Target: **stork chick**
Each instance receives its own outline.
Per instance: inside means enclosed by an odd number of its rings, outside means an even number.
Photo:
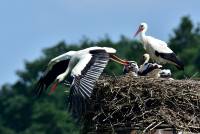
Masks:
[[[125,64],[123,70],[123,74],[126,74],[131,72],[133,75],[134,76],[138,76],[139,67],[138,66],[136,62],[134,61],[127,61],[130,63],[126,65]]]
[[[158,69],[162,68],[162,65],[160,65],[156,63],[149,63],[150,57],[150,55],[148,54],[144,54],[143,56],[143,60],[144,62],[143,63],[140,67],[138,73],[138,75],[143,76],[145,76],[152,71],[156,69]],[[156,72],[159,73],[159,71],[157,70],[153,72],[156,73]]]

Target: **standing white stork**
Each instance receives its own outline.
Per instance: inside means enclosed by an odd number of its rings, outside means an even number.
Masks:
[[[148,28],[147,24],[145,23],[141,23],[135,35],[136,37],[139,33],[140,35],[140,39],[143,44],[144,48],[149,55],[150,53],[150,57],[158,63],[161,64],[165,64],[167,63],[174,64],[178,69],[183,70],[184,70],[184,66],[182,62],[177,58],[175,53],[170,49],[164,41],[162,41],[150,36],[146,36],[145,34]]]
[[[121,64],[128,64],[128,62],[121,59],[113,55],[116,51],[115,49],[107,47],[92,47],[77,51],[70,51],[52,59],[49,63],[47,68],[44,74],[40,79],[37,84],[36,89],[37,95],[41,95],[42,91],[47,89],[52,83],[54,83],[51,89],[50,93],[51,93],[56,89],[57,85],[57,84],[62,82],[66,79],[69,74],[70,76],[68,80],[71,82],[69,100],[69,110],[73,113],[71,114],[76,114],[73,116],[78,116],[76,113],[81,114],[84,108],[83,107],[84,100],[85,100],[89,99],[92,93],[92,91],[96,81],[99,77],[108,63],[109,59],[111,59]]]

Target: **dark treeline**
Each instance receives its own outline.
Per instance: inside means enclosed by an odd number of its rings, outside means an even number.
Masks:
[[[14,134],[18,133],[23,134],[50,134],[79,133],[80,125],[76,125],[72,119],[66,108],[67,100],[67,94],[62,91],[69,89],[61,85],[60,85],[56,92],[50,96],[44,93],[39,99],[34,96],[34,86],[39,77],[41,73],[45,68],[50,59],[58,55],[66,52],[72,50],[77,50],[93,46],[105,46],[112,47],[117,49],[117,55],[123,59],[134,60],[140,63],[140,60],[144,52],[142,45],[138,42],[127,38],[122,36],[118,42],[113,42],[111,39],[107,38],[102,39],[97,42],[94,42],[88,39],[84,39],[83,41],[78,44],[67,44],[64,42],[59,43],[53,47],[44,49],[43,53],[40,57],[33,61],[29,62],[25,62],[25,69],[23,70],[17,71],[18,79],[14,84],[6,84],[1,87],[0,94],[0,134]],[[171,65],[163,66],[171,69],[174,78],[181,78],[183,79],[200,77],[200,65],[200,26],[193,24],[189,17],[183,17],[178,27],[173,31],[173,35],[170,36],[168,43],[173,51],[184,61],[185,67],[185,71],[180,71],[175,68]],[[110,75],[120,75],[122,72],[122,66],[112,62],[110,62],[104,72]]]

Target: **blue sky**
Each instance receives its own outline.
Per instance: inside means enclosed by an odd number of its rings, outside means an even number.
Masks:
[[[124,35],[130,38],[133,38],[133,34],[136,30],[139,23],[144,21],[148,23],[149,27],[148,34],[156,37],[165,41],[167,41],[171,33],[172,35],[172,29],[178,26],[181,17],[188,14],[195,23],[200,22],[200,1],[196,0],[168,0],[164,1],[158,0],[86,0],[0,0],[0,55],[1,59],[0,66],[1,66],[0,73],[1,74],[0,81],[0,86],[4,83],[13,83],[17,78],[15,74],[15,70],[20,70],[24,68],[24,61],[28,60],[29,61],[33,60],[41,56],[41,49],[52,46],[63,40],[69,43],[77,43],[85,36],[93,40],[97,40],[104,37],[107,33],[115,42],[119,39],[120,35]]]

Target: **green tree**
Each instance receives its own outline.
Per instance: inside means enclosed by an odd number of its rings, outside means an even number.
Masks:
[[[199,26],[195,27],[191,20],[189,16],[184,16],[186,17],[182,17],[181,21],[178,27],[174,31],[174,35],[171,37],[169,42],[170,46],[172,49],[180,58],[184,63],[185,65],[185,72],[177,71],[173,68],[173,72],[175,72],[175,77],[182,78],[198,77],[200,76],[199,72],[200,54],[199,55],[200,47],[200,37]]]

